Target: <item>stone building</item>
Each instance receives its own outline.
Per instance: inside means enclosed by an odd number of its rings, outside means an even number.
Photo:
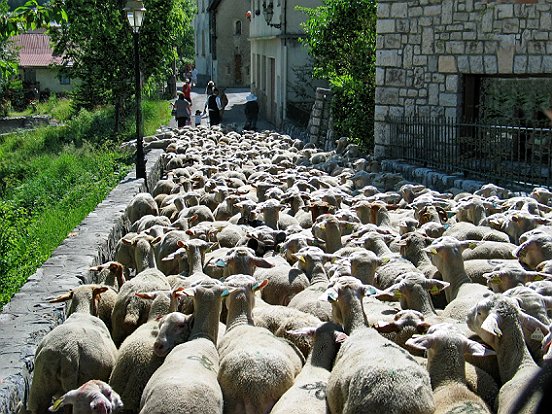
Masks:
[[[230,87],[248,87],[250,82],[250,56],[249,25],[245,15],[249,4],[245,1],[223,0],[198,0],[198,12],[194,19],[195,47],[195,63],[199,73],[198,78],[200,84],[204,85],[210,79],[214,80],[217,85],[223,88]]]
[[[375,156],[385,158],[390,135],[390,125],[386,120],[387,116],[397,117],[418,114],[435,118],[472,116],[476,118],[482,83],[487,79],[508,78],[552,77],[552,0],[481,1],[469,0],[411,0],[407,1],[379,0],[377,32],[375,132]]]

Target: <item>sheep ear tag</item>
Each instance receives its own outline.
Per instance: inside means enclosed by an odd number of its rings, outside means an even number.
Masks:
[[[373,286],[369,285],[364,285],[364,292],[365,296],[372,296],[377,294],[378,292]],[[336,298],[337,300],[337,297]]]
[[[48,410],[52,412],[55,412],[59,410],[64,404],[63,405],[64,399],[64,395],[56,400]]]
[[[431,295],[438,295],[440,293],[440,289],[435,285],[433,285],[430,289],[429,291]]]
[[[218,259],[215,263],[216,266],[219,267],[225,267],[226,265],[226,261],[225,263],[224,259]]]
[[[327,289],[319,298],[319,300],[325,301],[332,302],[336,301],[338,299],[338,295],[336,291],[333,289]]]
[[[545,336],[543,332],[538,328],[536,328],[531,335],[531,339],[536,340],[534,341],[542,342]]]

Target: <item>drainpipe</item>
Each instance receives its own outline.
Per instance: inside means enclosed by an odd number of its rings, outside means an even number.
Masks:
[[[288,66],[287,29],[287,0],[283,0],[283,11],[282,34],[284,42],[283,53],[283,58],[282,85],[283,83],[282,92],[282,127],[287,116],[287,88]]]

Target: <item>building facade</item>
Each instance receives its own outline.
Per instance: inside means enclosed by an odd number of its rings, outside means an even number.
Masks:
[[[452,1],[414,0],[405,1],[379,0],[377,32],[375,132],[375,156],[385,158],[390,135],[390,125],[385,118],[407,116],[416,114],[432,117],[477,117],[481,98],[481,87],[488,81],[499,79],[552,78],[552,0],[477,1],[473,0]]]
[[[298,41],[304,34],[300,24],[306,20],[306,15],[302,12],[297,10],[296,5],[311,8],[321,5],[321,0],[250,0],[249,4],[251,17],[250,28],[251,58],[251,89],[258,97],[262,115],[269,121],[280,127],[285,120],[294,117],[294,111],[298,110],[295,105],[305,99],[302,95],[301,87],[305,82],[301,74],[303,69],[309,62],[307,49]]]
[[[249,87],[250,71],[251,71],[250,60],[249,25],[246,16],[248,1],[220,0],[198,0],[198,13],[194,20],[195,42],[195,63],[198,70],[198,80],[200,85],[205,84],[209,80],[213,80],[220,88],[233,87]]]

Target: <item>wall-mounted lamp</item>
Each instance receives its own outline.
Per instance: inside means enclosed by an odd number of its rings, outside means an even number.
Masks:
[[[279,23],[275,24],[271,23],[274,13],[274,6],[273,1],[268,2],[270,3],[263,2],[263,12],[265,19],[266,22],[268,26],[273,27],[279,29],[281,28],[281,23]]]

